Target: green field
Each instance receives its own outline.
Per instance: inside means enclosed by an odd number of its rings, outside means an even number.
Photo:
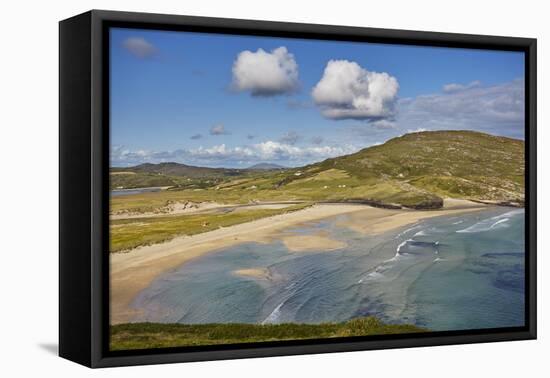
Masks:
[[[125,350],[158,348],[180,346],[192,346],[245,343],[290,340],[317,339],[357,336],[399,334],[426,332],[427,330],[411,325],[395,325],[385,324],[373,317],[355,319],[342,323],[304,324],[291,323],[274,325],[244,324],[201,324],[197,325],[177,324],[145,323],[133,323],[114,325],[110,327],[110,344],[111,350]]]

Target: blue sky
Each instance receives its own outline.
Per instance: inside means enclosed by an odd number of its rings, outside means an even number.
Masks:
[[[288,166],[297,166],[356,151],[411,131],[446,129],[468,129],[523,139],[524,60],[523,53],[275,38],[221,35],[111,28],[111,165],[125,166],[148,162],[175,161],[192,165],[243,167],[265,161]]]

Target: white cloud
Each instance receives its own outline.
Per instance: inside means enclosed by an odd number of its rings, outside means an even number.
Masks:
[[[123,43],[123,47],[128,51],[135,56],[139,58],[147,58],[153,56],[157,53],[157,48],[152,44],[147,41],[143,38],[139,37],[131,37],[126,39]]]
[[[298,66],[293,55],[283,46],[267,52],[260,48],[255,52],[246,50],[239,53],[233,65],[233,87],[239,91],[249,91],[252,96],[271,96],[290,93],[295,91],[298,87]]]
[[[302,165],[332,157],[339,156],[355,152],[360,149],[352,145],[328,146],[317,146],[301,147],[270,140],[264,142],[246,146],[228,147],[224,144],[217,145],[205,148],[201,146],[195,149],[181,149],[173,151],[146,151],[142,150],[134,151],[120,147],[112,147],[111,152],[111,165],[116,166],[123,166],[134,165],[149,162],[154,163],[172,161],[201,166],[235,166],[263,161],[282,162],[289,165]]]
[[[225,126],[222,124],[215,124],[217,125],[213,125],[210,129],[210,134],[213,135],[222,135],[227,134],[229,133],[225,130]]]
[[[327,64],[321,79],[312,90],[312,96],[315,102],[320,108],[324,117],[331,119],[350,119],[375,120],[393,115],[395,103],[399,86],[397,79],[384,72],[380,73],[366,70],[354,62],[343,60],[330,60]]]
[[[432,130],[441,129],[466,129],[519,138],[524,138],[525,87],[522,78],[514,81],[491,86],[472,85],[464,86],[462,89],[444,93],[439,93],[400,100],[397,106],[398,113],[397,122],[400,129],[405,130],[409,129],[413,130],[420,127]]]
[[[453,83],[447,84],[443,86],[443,91],[446,93],[453,93],[473,88],[480,87],[482,82],[478,81],[473,81],[465,85],[461,84]]]

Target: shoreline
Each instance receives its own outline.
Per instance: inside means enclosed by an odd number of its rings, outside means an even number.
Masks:
[[[486,209],[493,206],[462,200],[454,200],[448,199],[441,210],[382,209],[360,204],[317,204],[311,207],[291,213],[277,215],[212,231],[190,236],[181,236],[160,244],[139,247],[129,252],[110,254],[110,296],[111,306],[110,323],[115,324],[129,322],[139,311],[129,307],[138,293],[148,287],[155,278],[191,260],[209,253],[247,242],[268,243],[274,240],[286,240],[280,233],[290,227],[339,215],[348,214],[351,219],[340,224],[344,227],[348,227],[358,232],[376,234],[385,232],[417,222],[424,219],[451,214],[458,214]],[[295,244],[297,254],[312,249],[327,247],[325,238],[314,235],[301,240],[289,240]],[[338,245],[333,245],[333,249],[337,249]]]

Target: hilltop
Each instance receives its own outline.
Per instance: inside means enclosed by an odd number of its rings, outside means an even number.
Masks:
[[[133,187],[146,186],[143,182],[164,182],[174,188],[162,194],[159,205],[170,201],[216,201],[222,203],[240,203],[266,201],[361,202],[384,206],[402,206],[414,208],[440,208],[445,197],[522,206],[524,202],[524,141],[470,131],[430,131],[407,134],[390,140],[383,144],[362,149],[356,153],[329,159],[299,168],[265,170],[251,169],[240,170],[234,169],[194,167],[176,163],[144,164],[135,167],[112,169],[111,187],[116,188],[121,181],[128,180]]]

